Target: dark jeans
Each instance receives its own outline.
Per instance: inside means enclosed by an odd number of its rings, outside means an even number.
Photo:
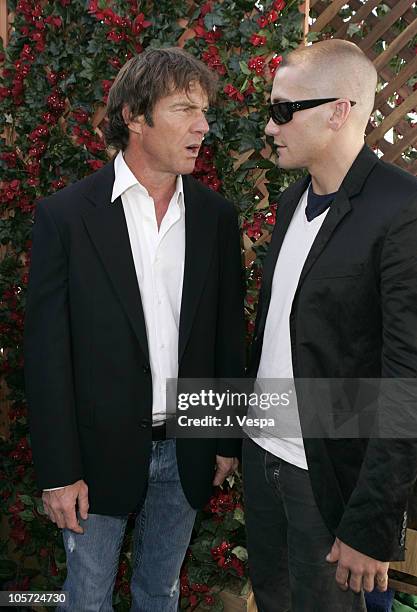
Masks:
[[[245,509],[250,576],[259,612],[366,612],[363,594],[340,590],[335,580],[336,565],[327,563],[325,559],[335,539],[325,525],[314,499],[308,472],[284,461],[264,450],[251,440],[243,440],[243,474],[245,497]]]

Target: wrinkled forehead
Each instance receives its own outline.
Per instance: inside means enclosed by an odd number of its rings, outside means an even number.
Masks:
[[[176,88],[174,84],[171,85],[169,92],[164,98],[181,102],[188,102],[206,105],[208,104],[208,94],[198,81],[193,80],[189,82],[187,89],[180,89]]]
[[[314,86],[314,78],[306,69],[299,66],[285,66],[278,69],[275,76],[271,93],[271,102],[286,101],[292,101],[306,99],[313,97],[317,92],[317,87]]]

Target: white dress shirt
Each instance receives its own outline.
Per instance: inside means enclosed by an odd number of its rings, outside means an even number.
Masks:
[[[178,176],[175,191],[158,231],[154,201],[146,189],[142,186],[128,167],[120,151],[115,160],[115,179],[111,200],[113,204],[120,195],[126,219],[133,258],[140,291],[146,327],[153,387],[153,403],[152,410],[154,423],[165,421],[166,405],[166,379],[178,377],[178,343],[185,254],[185,212],[182,177]]]

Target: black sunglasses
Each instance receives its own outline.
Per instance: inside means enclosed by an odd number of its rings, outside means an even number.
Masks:
[[[269,109],[270,116],[275,123],[279,125],[285,124],[291,121],[295,112],[307,109],[338,100],[339,98],[327,98],[323,99],[317,99],[298,101],[291,102],[287,101],[270,104]],[[350,101],[351,105],[353,106],[357,103],[354,101]]]

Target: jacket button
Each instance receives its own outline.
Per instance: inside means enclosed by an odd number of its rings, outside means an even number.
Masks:
[[[150,368],[148,364],[144,364],[142,367],[142,369],[145,374],[149,374],[150,372]]]
[[[143,429],[147,429],[150,428],[151,424],[151,421],[148,419],[141,419],[139,422],[139,427]]]

